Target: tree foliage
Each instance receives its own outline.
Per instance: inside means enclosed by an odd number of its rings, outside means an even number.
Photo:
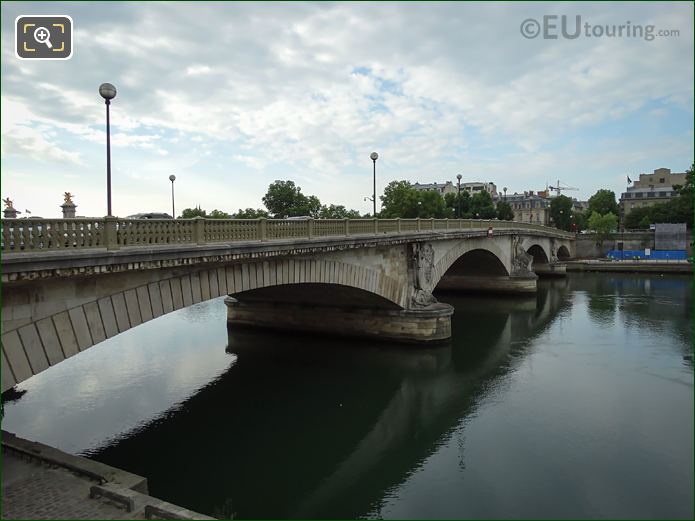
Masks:
[[[268,212],[262,209],[248,208],[244,210],[240,209],[234,216],[235,219],[249,219],[268,218]]]
[[[482,190],[474,194],[470,199],[470,213],[473,218],[480,219],[492,219],[496,217],[497,213],[490,194],[486,190]]]
[[[556,228],[568,231],[571,231],[572,217],[572,199],[563,195],[558,195],[551,200],[550,209],[550,215],[554,223]]]
[[[384,195],[380,196],[381,202],[381,208],[380,217],[385,218],[415,218],[418,214],[418,191],[414,189],[408,181],[392,181],[384,188]]]
[[[445,194],[444,199],[446,207],[450,208],[450,212],[453,217],[464,218],[471,218],[470,203],[471,198],[469,192],[465,190],[459,194],[457,193],[451,193]],[[458,214],[460,209],[460,215]]]
[[[318,197],[311,195],[307,196],[302,193],[300,187],[296,186],[294,181],[276,181],[270,185],[267,192],[262,200],[270,215],[275,218],[307,216],[315,218],[330,218],[334,219],[353,218],[361,218],[358,210],[346,209],[345,206],[332,204],[328,206],[322,205]]]
[[[384,189],[384,194],[381,198],[382,206],[380,217],[385,218],[440,218],[453,217],[453,209],[448,206],[443,198],[436,191],[423,191],[417,190],[407,181],[393,181]]]
[[[213,209],[207,216],[207,218],[212,219],[231,219],[232,217],[231,215],[223,211],[217,209]]]
[[[206,211],[201,209],[199,206],[195,208],[187,208],[183,210],[179,218],[188,219],[198,217],[206,217]]]
[[[588,199],[588,208],[587,212],[590,217],[595,211],[601,215],[612,213],[615,215],[619,215],[619,207],[614,192],[606,189],[601,189]]]
[[[355,219],[360,218],[360,213],[356,210],[348,210],[345,206],[341,205],[336,205],[332,204],[328,206],[324,205],[320,207],[318,217],[326,219]]]
[[[616,231],[618,224],[618,217],[614,214],[610,212],[604,215],[599,214],[598,212],[594,211],[589,218],[587,225],[588,229],[596,234],[597,241],[601,247],[605,240],[612,232]]]
[[[497,205],[497,219],[511,221],[514,219],[514,213],[512,208],[510,204],[504,201],[500,201]]]
[[[316,217],[320,209],[320,201],[314,196],[306,196],[301,193],[301,188],[295,185],[294,181],[276,181],[270,185],[262,200],[272,218],[281,218],[303,216],[307,216]]]

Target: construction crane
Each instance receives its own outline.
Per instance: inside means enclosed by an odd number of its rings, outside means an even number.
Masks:
[[[572,191],[572,190],[576,191],[580,189],[573,187],[561,186],[560,181],[561,180],[557,180],[557,185],[555,186],[549,186],[548,185],[547,190],[552,190],[556,192],[558,196],[561,195],[561,191],[568,190]]]

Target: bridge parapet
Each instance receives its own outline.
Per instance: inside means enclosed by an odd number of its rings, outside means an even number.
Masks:
[[[47,219],[3,219],[0,248],[1,252],[16,253],[55,250],[83,250],[99,248],[114,250],[124,247],[141,246],[226,243],[291,239],[306,239],[362,235],[409,234],[420,232],[489,229],[515,229],[521,231],[534,231],[563,238],[574,239],[574,234],[545,226],[511,221],[455,219],[271,219],[230,220],[197,218],[191,219],[160,219],[144,220],[107,217],[103,218]]]

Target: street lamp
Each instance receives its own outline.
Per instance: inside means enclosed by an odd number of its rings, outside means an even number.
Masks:
[[[117,91],[115,86],[109,83],[104,83],[100,85],[99,90],[100,95],[105,99],[106,111],[106,123],[107,145],[107,215],[112,216],[111,195],[111,169],[110,146],[110,118],[109,107],[112,99],[116,97]]]
[[[172,216],[174,219],[176,218],[175,213],[175,209],[174,188],[174,181],[176,180],[176,176],[172,174],[172,175],[169,176],[169,180],[171,181],[171,185],[172,203]]]
[[[503,187],[504,196],[504,200],[506,203],[506,197],[507,187]]]
[[[457,187],[458,191],[457,198],[457,216],[460,220],[461,217],[460,204],[460,198],[461,196],[460,189],[461,191],[460,184],[462,176],[463,175],[459,174],[455,177],[457,177]]]
[[[370,157],[373,162],[373,214],[376,219],[376,173],[375,169],[376,161],[379,158],[378,153],[372,152],[370,155]]]

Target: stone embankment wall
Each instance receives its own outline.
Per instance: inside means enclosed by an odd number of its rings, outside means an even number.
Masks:
[[[643,232],[629,232],[612,234],[609,238],[605,240],[601,248],[598,247],[595,234],[578,234],[576,242],[576,258],[580,259],[585,258],[603,258],[609,250],[617,250],[619,242],[623,241],[625,250],[636,250],[648,248],[654,248],[654,231],[645,231]],[[686,246],[688,256],[692,256],[693,246],[693,238],[692,229],[687,232]]]

